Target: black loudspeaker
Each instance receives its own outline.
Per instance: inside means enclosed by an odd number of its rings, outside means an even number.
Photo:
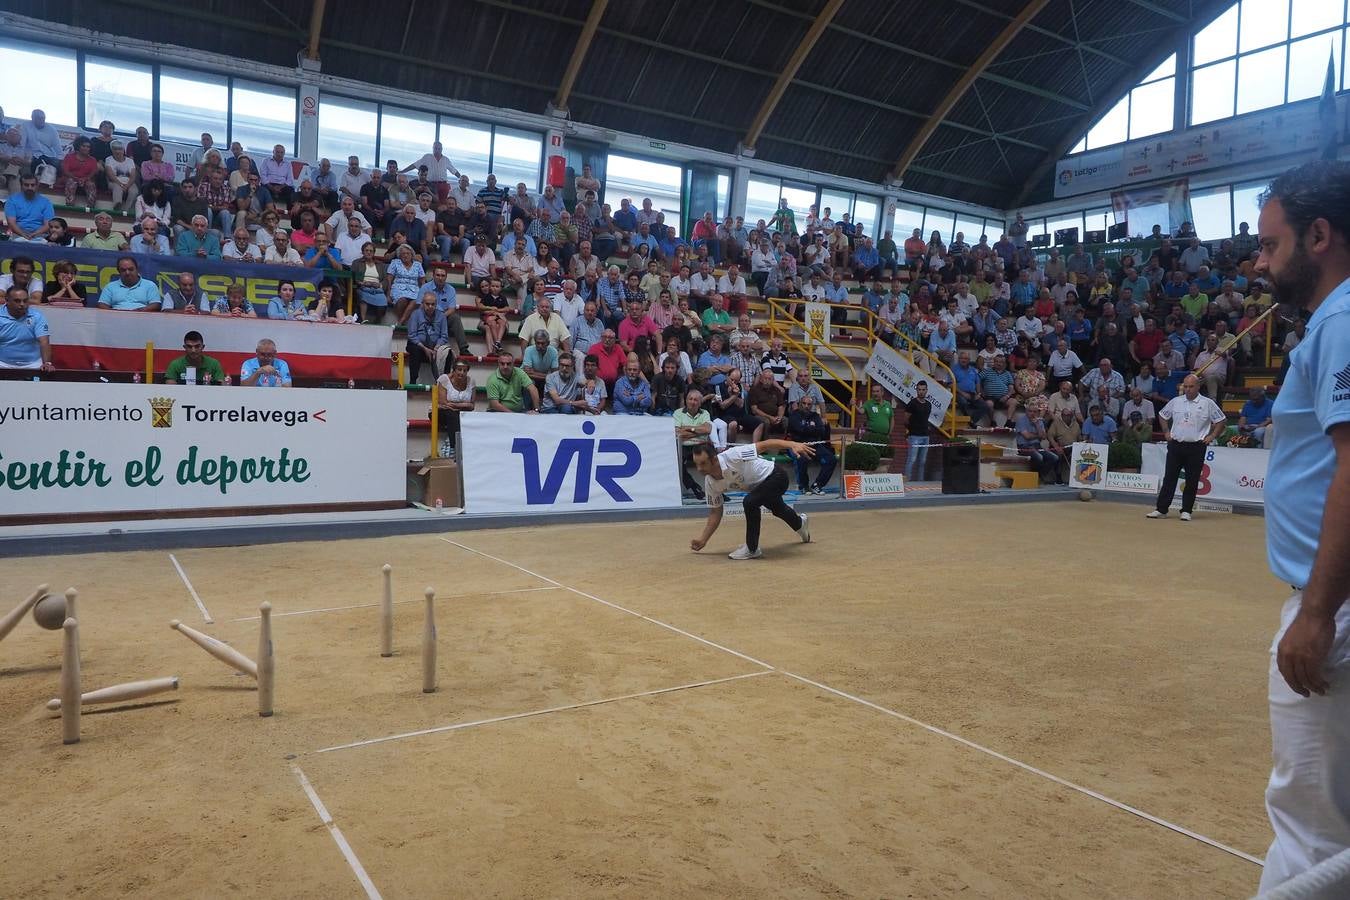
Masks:
[[[980,455],[978,444],[953,444],[943,447],[942,494],[979,494],[979,477]]]

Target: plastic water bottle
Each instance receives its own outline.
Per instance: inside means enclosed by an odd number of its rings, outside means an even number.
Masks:
[[[136,384],[141,384],[143,379],[141,374],[139,371],[133,374],[133,382]]]
[[[349,378],[348,383],[348,389],[354,389],[356,385],[354,379]]]
[[[232,377],[226,373],[224,380],[224,386],[232,386]]]
[[[97,371],[102,369],[101,363],[96,359],[93,364],[93,370]]]
[[[435,509],[439,511],[443,509],[443,502],[442,498],[438,497],[435,500]]]

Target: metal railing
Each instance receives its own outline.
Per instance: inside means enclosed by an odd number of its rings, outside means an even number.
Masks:
[[[859,374],[852,362],[838,348],[826,343],[820,343],[848,370],[846,378],[818,357],[817,345],[810,341],[800,341],[792,332],[792,327],[802,324],[790,315],[782,301],[776,298],[762,298],[769,306],[770,315],[768,325],[770,334],[782,338],[786,347],[804,356],[807,360],[808,370],[818,368],[842,387],[847,388],[848,394],[846,401],[822,385],[818,385],[823,395],[841,409],[841,418],[847,414],[850,426],[854,423],[855,407],[858,391]]]

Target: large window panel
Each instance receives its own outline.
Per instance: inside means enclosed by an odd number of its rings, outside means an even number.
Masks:
[[[1192,65],[1202,65],[1235,55],[1237,48],[1238,14],[1238,5],[1234,5],[1195,35],[1193,46]]]
[[[1284,83],[1287,46],[1280,46],[1241,57],[1238,61],[1238,89],[1236,113],[1241,114],[1280,105],[1284,102]]]
[[[606,197],[616,210],[619,206],[619,201],[626,197],[630,199],[634,208],[640,210],[644,199],[651,199],[653,208],[664,213],[667,226],[675,226],[678,230],[681,220],[681,201],[682,167],[639,158],[610,154],[606,163]]]
[[[1342,25],[1345,17],[1341,3],[1331,0],[1292,0],[1291,9],[1291,38],[1297,38]]]
[[[296,92],[293,88],[235,79],[232,86],[232,113],[230,139],[239,142],[254,155],[268,155],[276,144],[284,145],[288,154],[295,153],[296,111]]]
[[[777,179],[769,179],[752,176],[747,181],[747,196],[744,217],[747,225],[753,225],[762,219],[767,224],[777,208],[781,190],[781,182]],[[606,194],[609,202],[617,209],[620,196],[607,188]]]
[[[323,94],[320,96],[317,149],[319,157],[329,159],[336,170],[344,169],[350,156],[357,156],[363,169],[379,164],[375,156],[378,109],[375,103],[350,99],[345,97]]]
[[[203,131],[212,134],[215,145],[225,149],[228,130],[228,81],[226,77],[166,67],[161,67],[159,88],[159,135],[166,140],[197,143]],[[121,130],[132,131],[115,120]],[[96,126],[98,122],[89,122],[90,127]]]
[[[1135,88],[1131,93],[1129,124],[1129,138],[1133,140],[1170,131],[1173,125],[1173,114],[1175,95],[1175,78],[1168,78]]]
[[[1232,117],[1234,113],[1234,82],[1237,64],[1233,59],[1195,70],[1192,74],[1192,103],[1190,124],[1195,125]]]
[[[1129,121],[1129,95],[1127,94],[1100,119],[1087,133],[1087,148],[1093,149],[1126,141]]]
[[[875,239],[879,237],[878,228],[878,220],[880,212],[880,202],[878,198],[864,195],[856,195],[854,205],[853,220],[855,224],[864,227],[866,235]]]
[[[428,153],[436,139],[437,130],[435,116],[384,105],[381,110],[379,154],[376,164],[382,167],[384,161],[393,160],[402,168]],[[459,167],[459,161],[445,149],[444,153]]]
[[[1269,180],[1233,186],[1232,199],[1234,222],[1235,227],[1243,222],[1248,222],[1252,234],[1258,233],[1258,222],[1260,210],[1258,203],[1259,197],[1269,188]]]
[[[1169,205],[1164,203],[1135,206],[1127,211],[1127,230],[1132,237],[1141,239],[1151,234],[1154,225],[1161,226],[1163,234],[1170,234],[1174,230]]]
[[[1106,231],[1111,225],[1115,224],[1114,214],[1111,207],[1103,207],[1084,211],[1084,225],[1085,229],[1081,236],[1086,241],[1087,231]]]
[[[955,211],[932,208],[926,208],[922,235],[926,243],[930,240],[934,231],[938,232],[940,238],[944,244],[950,244],[954,236]]]
[[[903,203],[896,203],[895,213],[890,226],[896,244],[903,245],[904,241],[910,238],[914,229],[922,230],[924,211],[922,207]]]
[[[540,191],[540,177],[543,149],[543,136],[539,133],[498,127],[495,131],[493,145],[492,166],[500,184],[513,187],[523,181],[531,192]],[[675,207],[678,211],[679,190],[677,186]]]
[[[1231,215],[1230,190],[1226,185],[1222,187],[1190,193],[1190,204],[1193,225],[1199,238],[1206,241],[1223,239],[1231,236],[1234,232]]]
[[[471,121],[442,117],[439,124],[439,139],[443,145],[443,153],[450,158],[460,172],[469,176],[475,187],[481,188],[485,183],[490,159],[492,134],[490,126]],[[419,153],[416,157],[401,162],[406,165],[423,154]],[[499,174],[499,184],[503,180]]]
[[[1288,37],[1289,13],[1289,0],[1242,0],[1239,42],[1239,52],[1245,52],[1285,41]],[[1329,5],[1337,0],[1322,0]]]
[[[853,195],[829,189],[822,189],[818,203],[820,215],[825,216],[827,207],[831,210],[830,214],[833,221],[839,221],[844,213],[852,214]]]
[[[984,230],[983,220],[964,216],[958,213],[955,224],[955,231],[962,233],[964,241],[972,246],[976,244]],[[991,243],[997,240],[997,234],[991,239]]]
[[[1144,84],[1175,75],[1177,57],[1175,53],[1165,60],[1154,70],[1142,79],[1139,84]]]
[[[780,197],[787,200],[789,208],[793,210],[797,227],[800,232],[803,225],[810,206],[816,203],[817,193],[815,186],[784,181]],[[848,209],[835,209],[834,214],[836,219]]]
[[[714,217],[720,222],[729,214],[731,186],[731,175],[727,173],[718,173],[716,183],[717,210]]]
[[[0,77],[0,102],[8,120],[27,120],[33,108],[42,109],[52,125],[77,126],[77,91],[76,54],[72,51],[36,44],[26,40],[21,43],[0,40],[0,56],[4,61],[6,77]]]
[[[152,127],[152,105],[153,75],[151,66],[89,55],[84,63],[84,112],[86,127],[94,128],[104,119],[112,121],[119,131],[132,132],[139,126]]]
[[[1062,214],[1058,217],[1048,218],[1047,227],[1050,235],[1052,244],[1057,244],[1055,234],[1066,229],[1077,229],[1077,241],[1082,241],[1084,232],[1082,212],[1072,214]],[[1074,242],[1071,238],[1069,244]]]
[[[1324,86],[1329,54],[1334,58],[1336,75],[1333,85],[1340,84],[1343,61],[1341,48],[1343,32],[1337,31],[1316,36],[1292,43],[1290,49],[1287,103],[1320,96]]]

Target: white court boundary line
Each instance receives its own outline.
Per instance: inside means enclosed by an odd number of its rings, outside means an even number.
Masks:
[[[773,674],[772,670],[765,670],[606,698],[465,722],[376,738],[320,749],[313,753],[325,753],[368,746],[376,744],[432,734],[456,731],[492,724],[605,705],[627,700],[650,697]]]
[[[283,612],[272,612],[272,618],[308,615],[327,612],[371,608],[378,607],[381,603],[373,603]],[[559,587],[548,586],[544,587],[526,588],[487,592],[476,592],[438,597],[437,600],[451,600],[473,596],[491,596],[520,593],[536,592],[563,589]],[[229,620],[233,622],[257,621],[261,616],[254,615]],[[394,605],[423,602],[420,598],[400,601],[394,601]]]
[[[381,895],[357,857],[341,830],[334,821],[307,777],[299,767],[293,764],[292,769],[305,793],[319,816],[320,820],[328,829],[330,834],[366,893],[368,900],[382,900]]]
[[[946,738],[1114,807],[1172,831],[1260,866],[1265,865],[1261,859],[1129,805],[981,745],[955,734],[846,692],[786,671],[680,628],[610,602],[586,592],[569,586],[514,563],[461,544],[448,538],[440,538],[446,542],[467,551],[500,563],[586,598],[631,615],[764,667],[768,671],[777,672],[798,681],[859,704]]]
[[[168,555],[179,576],[201,613],[206,624],[215,624],[213,619],[189,580],[184,570],[173,553],[169,553]]]

